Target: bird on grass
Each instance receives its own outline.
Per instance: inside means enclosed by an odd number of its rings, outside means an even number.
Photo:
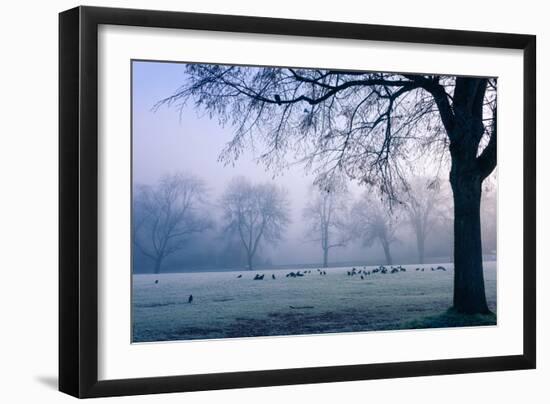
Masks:
[[[192,303],[193,301],[193,295],[191,294],[190,296],[189,294],[188,303]]]
[[[242,274],[240,274],[236,277],[238,278],[242,278]]]
[[[158,284],[159,280],[158,282],[158,278],[157,281],[156,279],[154,283],[157,284]]]
[[[272,275],[272,279],[276,279],[275,275],[273,273]]]

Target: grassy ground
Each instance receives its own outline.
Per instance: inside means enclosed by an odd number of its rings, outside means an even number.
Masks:
[[[326,276],[320,276],[316,270],[301,278],[288,278],[284,276],[291,270],[261,271],[266,277],[261,281],[252,280],[256,272],[220,272],[150,275],[134,275],[133,280],[133,341],[138,342],[308,334],[471,326],[495,325],[496,316],[462,316],[447,310],[452,304],[452,291],[453,271],[450,265],[444,264],[448,271],[431,271],[429,264],[424,272],[416,271],[416,266],[407,266],[407,271],[394,274],[378,274],[363,277],[346,275],[350,268],[329,268]],[[490,309],[496,313],[496,264],[488,261],[485,265],[486,292]],[[194,298],[192,303],[187,303],[191,293]]]
[[[451,308],[441,314],[417,319],[403,323],[400,327],[404,329],[440,328],[474,326],[481,326],[496,325],[497,321],[495,313],[470,315],[458,313]]]

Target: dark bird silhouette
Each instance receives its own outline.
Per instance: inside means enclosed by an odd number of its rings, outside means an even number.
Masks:
[[[190,296],[189,294],[188,303],[192,303],[193,301],[193,295],[191,294]]]
[[[242,278],[242,274],[240,274],[236,277],[238,278]]]
[[[156,279],[154,283],[157,284],[158,284],[159,280],[158,282],[158,278],[157,281]]]
[[[273,273],[272,275],[272,279],[276,279],[275,275]]]
[[[361,277],[362,281],[364,278],[364,276],[362,274]]]
[[[277,103],[277,105],[281,105],[281,99],[279,95],[277,94],[274,95],[275,100]]]

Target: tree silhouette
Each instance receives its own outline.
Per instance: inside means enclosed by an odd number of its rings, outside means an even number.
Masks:
[[[442,201],[439,180],[434,178],[429,179],[422,177],[415,177],[409,181],[410,186],[404,199],[403,205],[405,213],[416,240],[418,255],[418,263],[423,265],[425,256],[425,248],[426,240],[436,221],[442,215],[439,211],[439,205]]]
[[[134,199],[134,222],[133,243],[142,253],[154,261],[154,273],[158,274],[165,258],[183,248],[185,244],[192,235],[203,231],[211,227],[211,222],[200,213],[199,207],[204,201],[206,191],[202,181],[192,175],[183,173],[179,173],[171,175],[166,175],[154,186],[139,186]]]
[[[329,253],[331,249],[345,246],[349,237],[346,233],[347,221],[347,198],[349,198],[349,194],[344,186],[344,183],[340,181],[320,188],[314,186],[311,193],[311,197],[305,207],[303,212],[303,216],[309,224],[308,233],[312,240],[320,243],[321,248],[323,252],[323,267],[327,268]]]
[[[254,145],[264,145],[259,159],[268,167],[276,168],[287,163],[294,155],[316,174],[318,184],[328,180],[336,173],[342,173],[349,178],[376,188],[386,195],[391,205],[405,185],[403,163],[418,153],[451,156],[450,180],[454,202],[454,287],[453,306],[457,311],[467,313],[488,313],[483,275],[480,218],[480,201],[483,181],[496,167],[497,132],[496,78],[440,76],[314,69],[188,64],[186,80],[182,87],[157,105],[176,105],[182,107],[189,100],[194,101],[195,106],[234,128],[234,136],[220,155],[225,162],[234,162],[254,138]]]
[[[226,230],[230,233],[236,233],[245,249],[247,256],[248,269],[253,270],[253,260],[261,243],[265,241],[275,243],[282,238],[284,228],[289,223],[288,210],[288,203],[284,191],[271,184],[261,184],[255,185],[243,178],[236,178],[229,184],[221,200],[227,225]]]
[[[354,236],[360,238],[363,242],[365,246],[369,246],[378,241],[384,252],[386,264],[391,265],[393,261],[391,253],[391,245],[397,241],[396,232],[398,222],[396,212],[388,209],[383,205],[380,199],[375,197],[366,191],[354,205],[351,212],[352,222],[351,231]]]

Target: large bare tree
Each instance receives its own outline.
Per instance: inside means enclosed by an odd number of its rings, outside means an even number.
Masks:
[[[201,212],[201,205],[203,205],[206,192],[203,182],[194,176],[186,173],[179,173],[163,176],[155,186],[143,185],[138,187],[134,200],[134,221],[133,242],[140,252],[154,261],[154,273],[159,274],[164,259],[182,248],[192,235],[203,231],[211,227],[211,222]]]
[[[398,224],[397,214],[395,209],[391,210],[384,206],[380,199],[374,196],[370,192],[365,192],[357,202],[352,207],[351,217],[353,221],[350,228],[353,235],[361,239],[365,246],[369,246],[376,242],[378,242],[382,248],[386,259],[386,264],[391,265],[393,261],[391,253],[391,245],[397,241],[396,233]]]
[[[262,242],[268,242],[275,243],[282,238],[284,229],[289,222],[288,206],[285,191],[270,183],[262,184],[253,184],[243,177],[232,180],[222,197],[221,202],[224,212],[228,232],[237,234],[246,252],[248,269],[253,270],[253,260]]]
[[[349,197],[349,193],[342,181],[337,182],[335,181],[324,186],[312,186],[311,196],[306,205],[303,212],[303,216],[309,224],[308,235],[314,242],[319,242],[323,253],[323,268],[328,267],[329,253],[331,249],[338,247],[344,247],[349,238],[349,234],[347,227],[347,200]]]
[[[415,153],[432,153],[436,156],[449,155],[451,160],[450,179],[454,200],[454,289],[453,306],[457,311],[467,313],[488,313],[483,275],[480,215],[481,184],[496,166],[497,135],[496,78],[401,74],[335,70],[190,64],[186,66],[187,77],[183,85],[172,96],[160,101],[159,105],[185,105],[186,101],[193,100],[196,107],[218,117],[222,124],[230,124],[234,129],[234,137],[222,153],[222,160],[234,161],[253,138],[255,146],[264,142],[260,159],[268,168],[287,163],[290,150],[316,173],[319,183],[337,171],[362,183],[374,186],[383,192],[391,202],[399,192],[404,181],[403,162]]]

